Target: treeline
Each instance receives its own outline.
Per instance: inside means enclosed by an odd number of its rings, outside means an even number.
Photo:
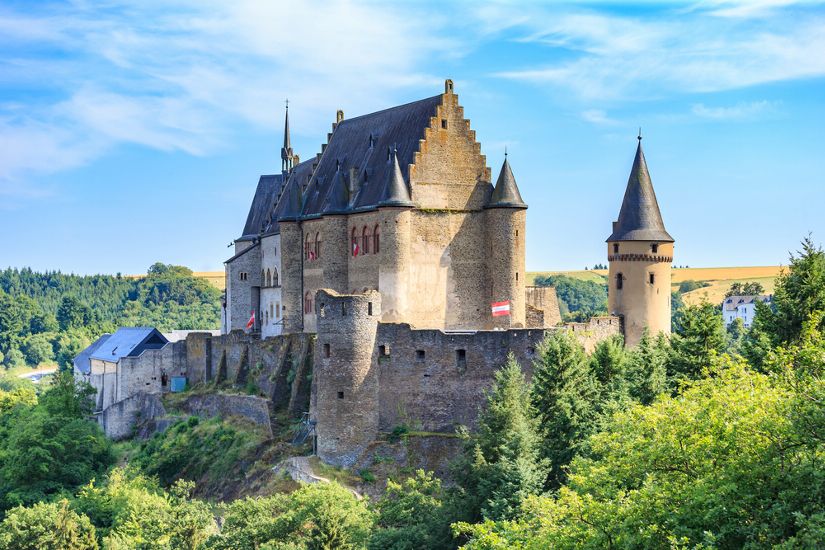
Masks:
[[[36,366],[43,363],[56,362],[62,366],[68,365],[72,358],[102,333],[111,332],[120,326],[154,326],[163,331],[178,329],[215,329],[220,325],[220,292],[205,280],[194,277],[188,268],[157,263],[150,267],[146,277],[137,279],[103,275],[85,276],[69,275],[58,272],[37,273],[29,269],[7,269],[0,272],[0,364],[10,368],[26,364]]]
[[[534,282],[536,286],[554,286],[559,300],[560,312],[564,321],[585,321],[595,315],[607,315],[608,290],[606,283],[579,279],[564,275],[551,275],[549,276],[537,276]]]

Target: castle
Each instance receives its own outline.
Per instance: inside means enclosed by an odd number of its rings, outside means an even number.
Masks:
[[[126,358],[111,370],[117,381],[143,393],[162,393],[164,379],[184,377],[190,382],[259,380],[260,393],[277,405],[288,400],[290,412],[307,411],[315,427],[317,454],[328,463],[349,466],[383,433],[408,422],[427,432],[451,432],[458,423],[472,426],[495,373],[511,352],[528,373],[537,348],[550,330],[569,330],[590,350],[600,339],[623,332],[629,346],[636,344],[646,328],[654,332],[670,332],[670,271],[674,242],[665,229],[639,142],[619,216],[607,241],[610,268],[609,316],[562,325],[554,289],[525,285],[525,225],[527,209],[506,156],[495,183],[449,79],[442,94],[347,120],[339,110],[326,143],[315,157],[301,162],[291,147],[288,110],[285,125],[281,174],[261,176],[241,237],[235,240],[235,254],[227,260],[221,336],[191,335],[188,340]],[[103,413],[103,424],[123,425]],[[112,411],[127,411],[126,400]]]

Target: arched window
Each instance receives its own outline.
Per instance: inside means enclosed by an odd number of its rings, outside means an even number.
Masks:
[[[310,258],[310,239],[309,235],[306,235],[305,240],[305,259],[309,260]]]
[[[275,319],[280,318],[280,311],[281,313],[280,303],[278,302],[276,302],[275,309]]]
[[[362,230],[362,238],[363,254],[369,254],[370,250],[370,236],[368,230],[365,225]]]
[[[314,251],[314,255],[315,259],[320,258],[321,250],[321,240],[320,233],[317,232],[315,236]]]
[[[267,287],[272,286],[271,272],[270,269],[267,269],[266,274],[266,285]]]
[[[275,318],[274,311],[274,306],[271,302],[270,305],[269,317],[270,319],[274,319]]]
[[[308,314],[312,313],[312,298],[310,292],[306,292],[305,296],[304,309],[304,314]]]
[[[352,256],[356,256],[358,252],[357,235],[356,230],[357,229],[353,227],[351,231],[351,254]]]
[[[621,273],[616,274],[616,289],[620,291],[623,287],[623,277]]]
[[[374,228],[373,235],[373,249],[375,254],[378,254],[380,251],[380,231],[379,226],[377,223]]]
[[[261,275],[261,283],[259,283],[263,286],[265,286],[266,279],[264,270],[262,268]]]
[[[279,286],[279,276],[276,268],[274,268],[273,271],[272,283],[275,287]]]

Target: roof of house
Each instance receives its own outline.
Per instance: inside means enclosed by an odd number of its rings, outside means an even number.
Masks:
[[[238,240],[250,240],[256,238],[266,227],[268,220],[268,216],[279,197],[283,187],[284,179],[282,174],[276,174],[274,175],[261,175],[256,190],[243,230],[242,235]]]
[[[74,358],[73,363],[75,369],[84,374],[89,374],[91,368],[90,363],[90,359],[92,355],[111,335],[107,333],[101,336],[93,343],[86,348]]]
[[[151,339],[156,338],[161,344],[165,345],[168,341],[161,333],[154,328],[150,327],[122,327],[104,341],[91,353],[90,358],[100,360],[111,362],[116,362],[122,357],[139,354],[142,349],[142,345]]]
[[[756,302],[769,302],[772,300],[772,296],[768,295],[739,295],[735,296],[731,296],[724,299],[723,306],[724,310],[730,311],[734,310],[739,306],[749,304]]]
[[[503,207],[512,208],[527,208],[527,204],[522,199],[508,160],[505,154],[505,158],[497,181],[487,207],[490,208],[499,208]]]
[[[641,136],[639,142],[618,219],[613,226],[613,232],[606,241],[648,241],[673,242],[674,240],[666,230],[662,218],[641,145]]]
[[[303,198],[302,217],[316,217],[324,214],[324,209],[340,201],[340,179],[344,180],[347,188],[356,190],[348,196],[348,212],[376,209],[387,196],[387,185],[392,182],[392,173],[394,169],[393,151],[397,151],[398,163],[405,181],[409,179],[408,170],[424,133],[442,100],[442,95],[432,97],[339,122],[336,126],[313,174]],[[335,175],[340,171],[338,183]],[[355,182],[349,180],[353,177],[357,178]]]

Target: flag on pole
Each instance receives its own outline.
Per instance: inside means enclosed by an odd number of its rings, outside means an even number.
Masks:
[[[510,303],[508,299],[507,301],[495,302],[491,304],[492,316],[496,317],[499,316],[510,316]]]
[[[252,328],[254,326],[255,322],[255,314],[254,309],[251,313],[251,317],[246,325],[246,329],[248,330]]]
[[[353,256],[358,256],[360,252],[360,249],[358,244],[356,243],[358,242],[353,242]]]

